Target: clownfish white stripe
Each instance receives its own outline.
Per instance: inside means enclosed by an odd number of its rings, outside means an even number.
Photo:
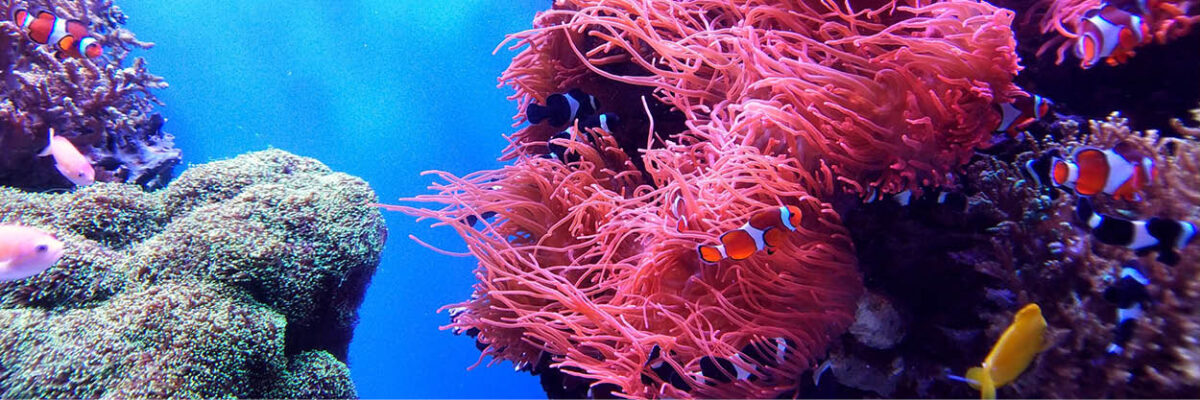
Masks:
[[[1149,285],[1149,280],[1137,270],[1133,268],[1123,268],[1120,274],[1121,278],[1129,277],[1129,278],[1133,279],[1142,285]]]
[[[1158,239],[1152,236],[1146,227],[1146,220],[1131,221],[1134,228],[1133,230],[1134,236],[1128,247],[1135,249],[1150,247],[1159,244]]]
[[[29,25],[34,21],[34,17],[32,13],[26,12],[25,11],[24,16],[20,22],[20,27],[23,31],[28,29]]]
[[[907,206],[911,203],[912,191],[907,189],[895,195],[894,198],[895,201],[902,206]]]
[[[1175,247],[1181,249],[1185,247],[1192,240],[1196,233],[1196,229],[1195,225],[1189,222],[1184,221],[1180,221],[1180,225],[1183,232],[1180,235],[1175,244]]]
[[[1142,317],[1142,310],[1140,304],[1135,304],[1129,308],[1118,308],[1117,313],[1117,321],[1120,322],[1132,319],[1136,319]]]
[[[570,111],[568,115],[568,124],[576,118],[580,105],[577,99],[570,95],[565,95],[567,96],[562,96],[567,100],[569,107]]]
[[[760,251],[766,247],[764,236],[764,230],[761,230],[754,227],[748,222],[739,228],[740,229],[744,230],[753,238],[756,247],[756,251]]]
[[[1098,58],[1102,58],[1110,56],[1116,48],[1120,41],[1119,36],[1122,28],[1106,20],[1098,13],[1085,19],[1095,25],[1101,36],[1093,39],[1102,46],[1097,53]],[[1077,55],[1084,55],[1083,45],[1083,40],[1077,41]]]
[[[1107,193],[1114,193],[1131,178],[1132,178],[1135,172],[1135,166],[1130,163],[1121,156],[1111,149],[1108,149],[1103,151],[1109,167],[1108,175],[1102,192]]]
[[[781,219],[784,226],[791,231],[795,231],[797,229],[791,222],[791,211],[785,206],[781,206],[780,209],[781,215]]]
[[[1075,163],[1071,162],[1066,162],[1065,164],[1068,170],[1068,175],[1067,179],[1063,185],[1074,189],[1079,178],[1080,172],[1078,167]]]
[[[77,51],[81,54],[87,54],[87,48],[94,44],[98,44],[98,41],[93,37],[89,36],[84,38],[77,43]]]
[[[53,45],[57,45],[62,39],[69,35],[69,33],[66,28],[66,20],[62,18],[57,18],[56,16],[50,36],[47,42],[48,43]]]

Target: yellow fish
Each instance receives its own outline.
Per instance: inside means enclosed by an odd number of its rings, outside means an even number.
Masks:
[[[1031,303],[1021,309],[1015,316],[1013,321],[1000,337],[980,367],[975,367],[967,370],[966,379],[971,387],[980,390],[982,399],[995,399],[996,389],[1013,381],[1030,365],[1037,353],[1043,349],[1045,332],[1047,324],[1038,305]]]

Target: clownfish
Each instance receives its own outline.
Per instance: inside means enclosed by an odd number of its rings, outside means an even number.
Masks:
[[[1036,159],[1026,162],[1025,169],[1037,184],[1044,186],[1057,186],[1069,188],[1083,196],[1092,196],[1102,192],[1119,199],[1141,201],[1140,192],[1158,176],[1153,158],[1138,151],[1131,143],[1122,142],[1110,149],[1100,149],[1088,146],[1076,149],[1069,160],[1061,158],[1056,151],[1049,152]]]
[[[924,190],[922,194],[914,197],[914,193],[910,188],[893,195],[879,195],[877,190],[873,187],[868,190],[864,203],[869,204],[874,202],[878,199],[889,199],[893,202],[903,207],[914,206],[932,207],[933,206],[944,206],[951,210],[962,211],[966,211],[969,201],[965,194],[960,192],[937,190]]]
[[[700,376],[704,378],[704,382],[711,384],[716,383],[729,383],[736,379],[753,382],[766,376],[770,368],[774,368],[786,361],[788,356],[787,349],[796,343],[781,337],[777,337],[762,343],[750,343],[742,347],[741,352],[733,355],[729,358],[706,356],[700,360]],[[730,359],[754,366],[751,370],[744,369],[739,363],[735,363]]]
[[[1196,226],[1190,222],[1154,217],[1147,220],[1131,220],[1095,213],[1089,198],[1081,197],[1077,206],[1077,217],[1092,230],[1092,235],[1102,243],[1127,247],[1136,251],[1140,257],[1152,251],[1158,251],[1157,260],[1168,265],[1176,265],[1180,260],[1177,250],[1185,247],[1196,238]]]
[[[665,357],[661,349],[658,345],[654,345],[651,350],[644,367],[649,369],[650,373],[642,372],[641,379],[642,383],[647,385],[652,384],[655,380],[648,374],[652,373],[664,382],[678,389],[686,392],[691,390],[691,386],[683,376],[670,364],[664,361]],[[671,351],[669,356],[673,356],[675,352]]]
[[[1013,321],[997,341],[981,365],[969,369],[965,377],[950,376],[950,378],[968,383],[972,388],[979,389],[982,399],[995,399],[996,389],[1013,381],[1031,364],[1035,356],[1043,349],[1045,332],[1047,324],[1038,305],[1033,302],[1023,307],[1014,317]]]
[[[48,144],[37,156],[52,156],[55,161],[55,168],[67,179],[78,186],[86,186],[95,182],[95,172],[90,162],[68,139],[54,135],[54,129],[50,127],[48,135]]]
[[[573,89],[564,94],[554,94],[548,97],[544,106],[532,103],[527,106],[525,114],[530,124],[538,124],[544,121],[555,127],[566,125],[576,120],[584,120],[596,113],[599,106],[595,97],[588,94],[579,89]]]
[[[1118,280],[1103,292],[1103,297],[1109,302],[1117,305],[1117,320],[1113,340],[1106,350],[1111,354],[1121,354],[1127,342],[1131,339],[1138,320],[1142,314],[1142,304],[1150,301],[1150,297],[1146,287],[1149,283],[1148,279],[1139,272],[1137,260],[1132,260],[1122,268]]]
[[[760,250],[774,247],[783,241],[784,231],[777,228],[781,226],[790,231],[795,231],[801,220],[800,211],[796,206],[782,206],[758,212],[743,225],[737,229],[727,232],[720,236],[721,245],[698,245],[697,251],[701,260],[708,263],[716,263],[723,259],[744,260]]]
[[[60,18],[48,11],[42,10],[34,12],[24,9],[13,9],[11,13],[12,19],[25,35],[31,40],[39,44],[51,44],[58,50],[69,56],[79,58],[94,58],[99,56],[103,53],[103,49],[96,37],[89,34],[87,26],[84,22],[77,20],[69,20]]]
[[[1018,97],[1012,103],[1005,103],[998,106],[1001,113],[1001,121],[994,131],[998,134],[1005,134],[1010,138],[1015,138],[1030,125],[1048,115],[1054,103],[1050,100],[1038,95],[1034,94],[1029,96]]]
[[[36,275],[49,268],[57,262],[64,252],[64,244],[49,233],[40,229],[18,225],[0,225],[0,281],[9,281],[21,279]]]
[[[687,217],[681,213],[681,209],[684,207],[683,202],[683,196],[676,196],[670,207],[670,212],[677,220],[676,229],[681,232],[686,230],[688,225]]]
[[[588,128],[598,128],[611,133],[613,128],[617,127],[621,121],[614,113],[603,113],[605,114],[594,115],[587,118],[578,124],[579,132],[579,140],[586,143],[591,141],[591,136],[587,131]],[[569,164],[580,160],[579,155],[574,153],[568,153],[569,149],[565,146],[552,142],[556,139],[562,139],[571,140],[575,135],[575,127],[568,127],[567,129],[556,134],[551,137],[551,142],[548,143],[549,157],[556,159]]]
[[[1081,68],[1089,69],[1103,59],[1110,65],[1114,66],[1123,63],[1134,55],[1133,48],[1148,43],[1151,39],[1149,26],[1141,16],[1127,12],[1109,4],[1104,4],[1102,7],[1090,10],[1081,18],[1075,50],[1075,54],[1081,61]]]

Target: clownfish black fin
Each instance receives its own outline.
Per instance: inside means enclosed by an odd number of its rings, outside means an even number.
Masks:
[[[1169,266],[1174,266],[1179,263],[1181,259],[1178,253],[1174,249],[1166,248],[1164,245],[1164,248],[1160,249],[1159,248],[1157,260],[1158,261]]]

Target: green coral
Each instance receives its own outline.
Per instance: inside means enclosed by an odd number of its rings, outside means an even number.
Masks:
[[[148,194],[131,185],[102,183],[68,194],[30,194],[0,188],[0,223],[19,223],[51,229],[66,245],[66,256],[51,269],[25,280],[0,283],[0,343],[7,351],[0,354],[0,397],[353,397],[355,393],[344,360],[360,302],[378,262],[386,232],[371,189],[360,179],[334,172],[316,161],[272,149],[195,167],[162,191]]]

